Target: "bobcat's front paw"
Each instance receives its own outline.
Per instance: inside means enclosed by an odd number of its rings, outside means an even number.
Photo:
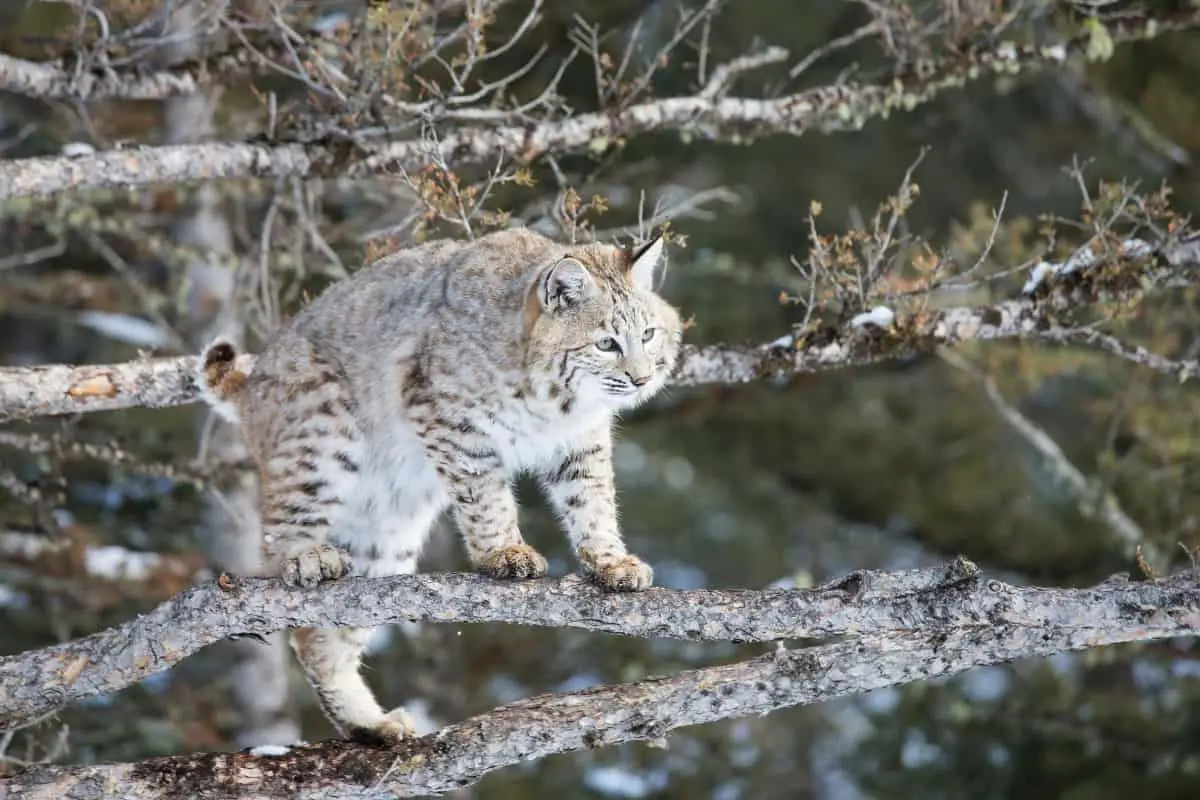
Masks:
[[[360,726],[352,728],[349,733],[352,739],[366,744],[388,746],[394,745],[417,735],[411,718],[403,707],[398,707],[387,714],[383,721],[369,727],[365,726]]]
[[[314,588],[322,582],[339,578],[349,573],[352,566],[350,556],[343,551],[329,544],[320,544],[283,561],[282,578],[288,586],[300,586],[306,588]]]
[[[653,571],[650,566],[635,556],[626,554],[600,554],[588,549],[581,549],[578,555],[588,577],[602,587],[611,591],[639,591],[650,587],[653,582]]]
[[[544,576],[547,569],[546,559],[528,544],[521,543],[506,546],[486,553],[476,567],[482,573],[496,579],[530,579]]]

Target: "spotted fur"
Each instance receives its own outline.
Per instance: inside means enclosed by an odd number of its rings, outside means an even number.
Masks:
[[[201,380],[207,399],[227,417],[239,421],[259,470],[265,554],[270,567],[292,585],[311,586],[346,575],[411,574],[434,519],[448,506],[476,569],[495,578],[524,579],[544,575],[547,561],[522,538],[511,481],[521,471],[537,473],[587,576],[610,590],[640,590],[652,584],[652,569],[627,551],[618,526],[612,459],[612,425],[615,414],[639,405],[661,390],[678,356],[682,329],[678,314],[651,287],[663,246],[659,239],[635,253],[604,244],[565,246],[529,231],[518,229],[489,234],[470,243],[436,242],[398,252],[335,284],[274,334],[248,373],[229,340],[216,341],[204,352]],[[307,629],[293,632],[291,643],[329,718],[346,734],[395,741],[412,733],[402,709],[386,715],[359,674],[366,630]]]

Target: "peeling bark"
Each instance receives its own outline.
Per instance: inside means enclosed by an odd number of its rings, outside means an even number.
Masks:
[[[176,406],[195,401],[199,397],[195,376],[198,365],[197,358],[185,357],[149,359],[118,364],[80,366],[54,365],[0,369],[0,422],[37,416],[139,407],[154,408]]]

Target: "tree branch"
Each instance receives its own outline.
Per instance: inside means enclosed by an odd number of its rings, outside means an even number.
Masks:
[[[661,741],[671,730],[727,718],[766,714],[774,710],[962,672],[974,667],[1123,642],[1196,634],[1200,629],[1200,583],[1190,574],[1147,583],[1112,582],[1087,590],[1022,589],[971,577],[884,599],[865,590],[860,598],[847,603],[845,587],[804,592],[745,592],[732,606],[705,607],[704,596],[725,593],[652,591],[644,594],[604,596],[626,609],[625,621],[642,630],[641,605],[671,604],[682,615],[712,609],[711,622],[731,614],[754,626],[757,616],[744,601],[759,596],[827,602],[835,615],[849,610],[896,608],[899,626],[881,635],[870,625],[851,641],[797,650],[783,649],[745,662],[684,672],[676,675],[558,695],[544,695],[510,704],[395,748],[376,748],[338,741],[282,749],[276,753],[232,753],[171,756],[129,764],[31,767],[0,783],[15,796],[81,796],[138,800],[184,796],[216,798],[378,798],[435,794],[467,786],[494,769],[555,754],[640,740]],[[539,609],[569,582],[540,581],[506,586],[526,594],[524,609]],[[575,584],[561,596],[589,605],[600,597]],[[433,581],[482,586],[482,580],[443,575]],[[870,573],[859,573],[858,586],[871,586]],[[572,610],[568,616],[587,626],[586,615]],[[405,578],[409,583],[431,582],[430,578]],[[495,604],[513,609],[510,597]]]
[[[195,586],[136,619],[79,640],[0,659],[0,729],[19,725],[72,703],[117,690],[166,669],[205,646],[233,635],[263,635],[295,627],[368,627],[405,621],[496,623],[578,628],[630,636],[703,640],[752,641],[933,632],[1011,623],[1036,628],[1091,628],[1116,631],[1136,618],[1135,638],[1195,633],[1200,621],[1200,588],[1195,581],[1103,585],[1089,590],[1023,588],[978,579],[978,568],[962,558],[947,567],[902,573],[857,572],[814,590],[727,590],[681,591],[657,588],[638,594],[608,594],[573,577],[508,583],[462,574],[422,575],[336,581],[314,590],[286,589],[278,580],[221,578]],[[1152,618],[1126,617],[1129,608],[1145,608]]]
[[[1144,550],[1149,563],[1167,563],[1163,555],[1147,537],[1139,524],[1125,512],[1116,498],[1101,482],[1091,479],[1073,464],[1054,439],[1005,398],[993,378],[980,370],[957,354],[944,349],[939,351],[939,356],[948,363],[971,376],[980,383],[996,412],[1013,429],[1042,457],[1047,471],[1067,494],[1076,501],[1077,507],[1084,516],[1101,520],[1123,545],[1124,555],[1132,561]]]
[[[803,330],[766,345],[684,346],[672,383],[681,386],[745,383],[766,377],[818,372],[929,352],[936,346],[997,339],[1022,339],[1063,343],[1077,340],[1075,329],[1060,324],[1061,313],[1093,303],[1133,299],[1153,290],[1176,288],[1200,282],[1200,236],[1154,246],[1137,239],[1127,240],[1110,254],[1091,258],[1085,265],[1076,259],[1059,264],[1042,263],[1020,298],[980,307],[951,307],[895,316],[886,328],[851,321],[836,329]],[[0,422],[37,416],[142,407],[167,407],[195,402],[199,397],[196,356],[140,360],[119,364],[76,366],[58,365],[0,368]],[[1186,379],[1193,373],[1176,362],[1148,354],[1131,361]],[[241,368],[252,369],[253,356],[246,354]]]
[[[1063,62],[1075,56],[1094,57],[1091,33],[1083,33],[1060,45],[1014,45],[1011,41],[925,65],[920,71],[875,83],[826,86],[771,99],[697,95],[653,100],[631,106],[530,124],[498,114],[496,125],[448,127],[433,140],[423,138],[376,144],[347,131],[357,148],[346,148],[346,141],[268,144],[212,143],[144,148],[134,151],[105,151],[77,157],[37,157],[0,162],[0,200],[79,188],[251,177],[336,176],[350,179],[401,172],[415,172],[437,159],[460,166],[494,161],[500,156],[527,161],[546,153],[561,153],[641,134],[680,130],[719,140],[776,134],[799,136],[811,130],[833,131],[861,129],[868,120],[896,111],[913,109],[943,91],[991,75],[1007,75]],[[1113,42],[1142,40],[1171,31],[1200,27],[1200,9],[1160,17],[1132,16],[1109,22],[1107,32]]]
[[[73,75],[61,65],[51,62],[34,62],[0,53],[0,89],[34,98],[55,99],[69,98],[83,101],[116,98],[135,100],[153,100],[193,93],[200,88],[200,83],[195,76],[186,72],[161,72],[145,75],[122,74],[112,70],[100,72],[84,69]]]
[[[1064,332],[1063,341],[1090,347],[1161,373],[1177,377],[1181,383],[1200,374],[1200,359],[1169,359],[1149,351],[1143,347],[1125,342],[1112,335],[1093,329],[1078,329]]]

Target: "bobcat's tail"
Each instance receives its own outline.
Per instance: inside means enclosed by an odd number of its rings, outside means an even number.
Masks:
[[[204,349],[201,358],[202,364],[198,380],[203,398],[219,416],[234,424],[239,421],[238,398],[244,388],[247,373],[238,367],[237,362],[239,355],[235,346],[229,339],[221,337],[215,340]]]

